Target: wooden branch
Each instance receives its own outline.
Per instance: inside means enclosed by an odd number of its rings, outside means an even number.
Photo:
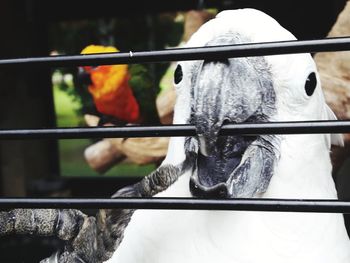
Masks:
[[[319,53],[314,56],[320,75],[322,86],[327,103],[335,113],[339,119],[350,119],[350,52],[329,52],[325,53]],[[329,33],[328,37],[350,36],[350,3],[348,2],[338,18],[335,24]],[[347,157],[350,151],[350,134],[344,134],[345,148],[333,147],[332,152],[333,168],[335,173],[336,173]]]

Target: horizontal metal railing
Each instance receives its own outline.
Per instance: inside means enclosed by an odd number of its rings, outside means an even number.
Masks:
[[[0,198],[0,209],[19,208],[50,208],[65,209],[88,208],[121,209],[149,209],[176,210],[216,210],[239,211],[253,211],[298,212],[340,213],[350,213],[350,202],[334,200],[306,200],[284,199],[203,199],[181,198],[127,198],[105,199],[87,199],[55,198],[48,199],[41,198]]]
[[[154,51],[128,52],[66,56],[6,59],[0,60],[0,69],[16,67],[34,67],[38,66],[53,67],[142,63],[190,60],[213,60],[225,58],[287,54],[300,53],[308,53],[332,51],[350,51],[350,37],[313,40],[256,43],[222,46],[186,48],[171,49]],[[301,200],[279,199],[219,199],[167,198],[142,198],[92,199],[78,199],[66,198],[60,199],[48,198],[0,198],[0,209],[19,208],[122,208],[145,209],[180,209],[213,210],[269,211],[292,212],[350,213],[350,202],[334,200]],[[0,130],[0,139],[69,139],[76,138],[141,137],[196,136],[195,125],[171,125],[169,126],[154,126],[150,127],[140,126],[113,127],[75,128],[43,129],[24,129]],[[350,121],[306,121],[304,122],[253,123],[230,124],[224,125],[220,131],[220,135],[233,135],[286,134],[337,133],[350,133]]]
[[[226,58],[272,55],[302,53],[309,53],[333,51],[345,51],[350,50],[350,37],[342,37],[338,38],[330,38],[315,40],[268,42],[218,46],[165,49],[167,50],[148,51],[132,52],[134,51],[113,53],[76,55],[70,56],[60,56],[40,57],[26,58],[6,59],[0,60],[0,68],[16,67],[30,67],[34,66],[57,67],[79,66],[92,65],[127,64],[139,63],[162,62],[193,60],[214,60]]]
[[[105,199],[92,199],[86,198],[82,199],[64,198],[4,198],[0,199],[0,209],[19,208],[50,208],[65,209],[86,208],[123,209],[127,208],[134,209],[151,209],[174,210],[217,210],[240,211],[254,211],[287,212],[307,212],[330,213],[350,213],[350,202],[334,200],[307,200],[285,199],[204,199],[182,198],[158,198],[127,198]]]
[[[43,129],[18,129],[0,130],[0,139],[67,139],[90,138],[96,138],[151,137],[165,137],[188,136],[197,136],[196,127],[193,125],[164,125],[162,126],[137,126],[115,127],[94,127]],[[311,134],[334,133],[350,133],[350,121],[305,121],[301,122],[281,122],[259,123],[244,123],[223,125],[220,131],[219,135],[223,136],[234,135],[285,134]]]

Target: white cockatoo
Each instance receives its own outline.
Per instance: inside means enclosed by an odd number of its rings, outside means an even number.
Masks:
[[[268,56],[180,62],[175,73],[175,82],[177,90],[177,100],[174,119],[174,124],[194,124],[199,136],[188,138],[179,137],[171,139],[167,156],[162,165],[182,167],[185,172],[167,189],[155,196],[162,197],[214,197],[235,198],[239,197],[311,199],[337,199],[337,194],[331,174],[330,143],[342,144],[341,136],[325,134],[240,136],[217,136],[223,124],[257,122],[320,120],[336,119],[325,102],[316,66],[310,54],[292,54]],[[350,243],[341,214],[221,211],[190,211],[138,210],[133,215],[125,231],[123,240],[109,262],[122,263],[214,263],[279,263],[283,262],[314,263],[350,263]],[[196,47],[291,40],[295,40],[294,36],[268,15],[253,9],[242,9],[222,12],[201,27],[187,43],[187,47]]]

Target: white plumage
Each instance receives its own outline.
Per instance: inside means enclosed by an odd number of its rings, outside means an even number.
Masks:
[[[137,210],[133,216],[129,225],[126,229],[123,241],[109,262],[128,263],[144,262],[155,263],[191,263],[195,262],[208,263],[216,262],[225,263],[276,263],[285,262],[312,263],[350,263],[350,244],[341,214],[285,213],[257,212],[189,211],[155,211]],[[331,135],[287,135],[280,137],[279,145],[275,147],[278,151],[278,157],[273,167],[273,175],[265,192],[256,192],[253,197],[272,198],[291,198],[336,199],[337,194],[331,174],[331,164],[329,155]],[[269,116],[269,121],[289,121],[334,119],[334,116],[325,103],[314,62],[309,54],[266,56],[267,70],[271,73],[276,100],[274,113]],[[237,35],[252,42],[264,42],[294,40],[294,36],[278,24],[274,19],[259,11],[251,9],[223,11],[214,19],[204,24],[188,43],[189,47],[204,46],[214,39]],[[192,94],[191,96],[191,77],[198,72],[194,62],[181,62],[183,77],[177,88],[178,97],[175,112],[174,124],[186,124],[191,117]],[[157,196],[176,197],[190,197],[189,181],[192,171],[187,171],[178,181]],[[180,164],[185,158],[184,138],[172,138],[167,156],[163,164]],[[310,98],[305,92],[305,81],[311,72],[315,72],[318,83],[314,93]],[[341,144],[341,138],[336,135],[331,138],[333,143]],[[214,75],[207,78],[221,78],[222,76]],[[210,87],[215,90],[222,87]],[[208,97],[208,105],[212,101]]]

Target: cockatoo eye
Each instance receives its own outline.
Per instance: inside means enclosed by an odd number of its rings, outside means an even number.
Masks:
[[[311,96],[314,92],[315,89],[317,85],[317,80],[316,75],[313,71],[312,74],[311,72],[306,80],[305,85],[305,91],[308,96]]]
[[[175,84],[179,84],[181,81],[183,77],[183,74],[181,65],[177,65],[177,67],[174,74],[174,80]]]

